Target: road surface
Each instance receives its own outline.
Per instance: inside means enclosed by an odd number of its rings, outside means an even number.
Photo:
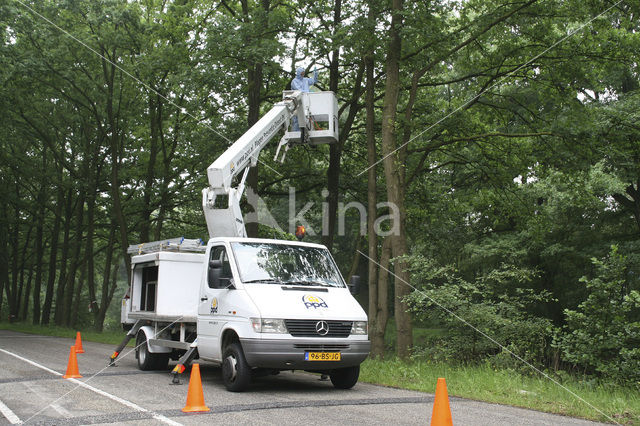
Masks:
[[[289,425],[310,424],[423,425],[429,423],[434,396],[430,394],[359,383],[352,390],[335,390],[329,381],[320,381],[319,376],[301,372],[288,372],[256,379],[247,393],[227,393],[221,380],[219,368],[203,363],[201,369],[205,403],[212,411],[202,414],[185,414],[180,411],[186,404],[188,374],[184,374],[183,385],[172,385],[169,372],[143,372],[138,370],[134,354],[127,347],[118,361],[118,367],[105,368],[113,346],[83,341],[84,354],[78,354],[79,369],[84,378],[65,380],[60,376],[65,373],[72,339],[32,335],[0,330],[0,425],[16,423],[70,425],[127,423],[140,425],[167,424]],[[523,409],[450,397],[454,425],[593,425],[597,423]]]

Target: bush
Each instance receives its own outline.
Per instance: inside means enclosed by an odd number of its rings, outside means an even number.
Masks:
[[[550,294],[545,291],[535,291],[527,286],[536,275],[534,270],[505,263],[471,280],[464,279],[452,265],[441,266],[417,254],[408,258],[414,285],[422,290],[412,293],[409,297],[410,310],[420,320],[431,320],[436,318],[445,326],[448,332],[446,337],[435,342],[429,347],[418,349],[415,354],[435,361],[486,361],[494,357],[497,365],[513,367],[522,367],[522,362],[505,356],[504,347],[508,349],[529,362],[542,363],[546,357],[553,328],[550,320],[530,314],[529,310],[533,305],[551,300]]]
[[[636,290],[631,290],[627,279],[628,263],[626,257],[618,253],[618,247],[613,245],[608,256],[601,260],[592,258],[596,275],[592,278],[583,277],[579,280],[586,285],[588,295],[585,301],[580,304],[576,310],[564,310],[566,325],[555,343],[561,351],[564,360],[571,363],[585,374],[594,374],[627,384],[640,386],[640,293]]]

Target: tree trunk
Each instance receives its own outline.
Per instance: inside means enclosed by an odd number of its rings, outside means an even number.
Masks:
[[[113,256],[113,248],[115,240],[115,234],[116,228],[112,225],[109,236],[109,238],[106,249],[106,255],[102,286],[101,301],[99,305],[93,305],[94,321],[94,327],[96,331],[100,332],[102,331],[106,312],[111,301],[112,293],[109,288],[111,267]]]
[[[336,224],[338,200],[339,200],[339,187],[341,168],[341,162],[342,144],[339,140],[338,142],[330,145],[329,160],[329,165],[327,171],[327,187],[328,193],[325,201],[328,203],[328,218],[323,221],[323,229],[326,222],[327,228],[323,230],[322,242],[330,251],[333,244]],[[331,60],[329,66],[329,89],[337,95],[339,86],[339,70],[340,52],[337,48],[332,51]],[[341,8],[342,0],[335,0],[334,6],[333,32],[332,37],[336,38],[341,22]]]
[[[121,250],[122,250],[127,270],[127,274],[130,279],[131,271],[131,261],[127,252],[128,244],[128,229],[121,201],[119,176],[120,156],[119,150],[121,134],[114,108],[115,88],[114,84],[116,69],[115,65],[103,58],[101,62],[103,71],[103,75],[107,89],[106,104],[109,131],[108,135],[109,145],[108,147],[111,164],[110,185],[113,207],[112,211],[119,228]],[[112,61],[115,60],[115,48],[111,54]],[[103,50],[101,52],[103,57],[108,53]]]
[[[28,276],[26,285],[26,289],[24,295],[20,317],[20,321],[26,321],[28,316],[29,303],[29,299],[31,292],[33,274],[33,270],[31,267],[28,272]]]
[[[358,230],[358,231],[355,237],[356,241],[355,247],[350,269],[347,275],[347,282],[351,281],[352,276],[356,275],[358,271],[361,256],[360,254],[362,242],[362,236]]]
[[[162,163],[163,169],[162,181],[160,187],[160,196],[158,214],[156,223],[154,240],[160,240],[162,236],[163,226],[167,210],[171,212],[169,184],[173,181],[171,174],[171,163],[175,153],[176,148],[178,144],[180,132],[180,120],[178,115],[172,128],[174,129],[172,141],[172,145],[168,145],[164,135],[162,127],[160,127],[160,141],[162,145]]]
[[[70,316],[70,322],[69,324],[71,328],[76,328],[78,321],[81,303],[81,293],[83,285],[87,271],[87,265],[88,264],[84,263],[80,270],[80,276],[78,282],[75,286],[74,291],[75,292],[74,299],[74,303],[72,304]]]
[[[411,293],[411,288],[409,287],[410,277],[407,267],[406,262],[402,260],[396,260],[394,264],[395,278],[394,304],[396,328],[397,332],[397,353],[399,357],[405,359],[409,357],[413,342],[411,315],[408,312],[408,305],[404,299]],[[404,233],[392,237],[392,251],[393,257],[397,259],[402,256],[408,253],[406,241],[406,235]],[[405,227],[401,225],[401,233]],[[399,206],[399,209],[403,208]]]
[[[12,257],[11,262],[12,268],[11,284],[7,283],[6,291],[9,308],[9,319],[16,318],[19,316],[20,306],[20,301],[17,296],[18,290],[18,276],[24,274],[26,254],[23,248],[22,258],[19,256],[20,218],[20,209],[17,202],[13,210],[13,228],[11,231],[11,236],[10,243],[12,251]],[[15,192],[16,200],[20,200],[20,192],[19,185],[15,182]],[[29,245],[29,240],[32,227],[30,227],[27,238],[24,242],[24,249]],[[19,267],[19,261],[22,261],[22,268]]]
[[[365,93],[367,156],[368,172],[367,195],[368,275],[369,299],[369,327],[372,344],[372,357],[382,357],[384,353],[384,335],[387,319],[381,318],[384,324],[379,324],[378,312],[388,312],[387,290],[385,289],[382,300],[379,299],[378,279],[378,240],[375,230],[375,221],[377,214],[377,173],[375,163],[377,159],[375,132],[375,104],[374,57],[373,44],[369,44],[365,59],[366,86]],[[369,1],[368,8],[368,23],[370,28],[375,28],[375,15],[373,1]],[[380,269],[380,274],[385,276],[384,284],[386,287],[387,272]]]
[[[158,95],[149,93],[148,105],[149,111],[150,140],[149,155],[145,180],[142,210],[140,220],[140,243],[150,241],[151,216],[153,209],[151,201],[153,192],[155,191],[155,165],[158,152],[158,141],[160,129],[162,125],[162,118],[160,114],[160,106],[162,101],[158,96],[156,101],[154,98]]]
[[[260,118],[261,91],[263,83],[263,61],[249,62],[247,73],[247,94],[248,108],[247,123],[249,127],[253,126]],[[247,213],[254,217],[252,220],[245,224],[245,227],[248,237],[253,238],[258,237],[258,185],[259,173],[257,165],[250,169],[246,182],[247,194]],[[255,22],[258,31],[265,31],[269,25],[269,18],[270,0],[260,0],[262,10]],[[243,1],[242,6],[245,23],[250,21],[248,2]]]
[[[42,275],[43,267],[42,262],[44,254],[44,235],[43,235],[45,215],[45,194],[46,196],[45,182],[41,182],[41,186],[38,192],[36,204],[37,213],[36,224],[36,272],[33,296],[33,315],[32,320],[34,325],[40,324],[41,308],[41,302],[40,297],[42,281]],[[47,170],[47,163],[46,148],[43,148],[42,157],[42,171]]]
[[[8,214],[7,204],[3,204],[0,213],[2,215],[0,219],[0,291],[0,318],[2,318],[2,314],[1,310],[3,305],[3,300],[5,288],[9,289],[9,260],[8,256],[9,250],[8,237],[9,233]],[[10,316],[12,306],[9,304],[10,312]],[[15,249],[13,252],[15,257]]]
[[[402,0],[392,0],[392,18],[390,28],[390,40],[386,58],[386,80],[382,119],[382,150],[388,202],[396,205],[401,217],[395,218],[398,222],[398,235],[390,235],[393,258],[397,258],[407,254],[406,238],[405,231],[404,183],[401,170],[403,166],[396,151],[396,130],[395,126],[400,84],[399,68],[401,53],[401,44],[400,31],[402,24],[402,13],[403,9]],[[394,302],[397,333],[397,353],[400,358],[407,358],[412,344],[412,334],[411,319],[407,312],[407,306],[403,299],[409,292],[409,274],[403,261],[396,261],[394,269],[396,277],[395,282]]]
[[[86,281],[89,294],[89,305],[91,310],[97,310],[98,307],[95,286],[95,270],[94,247],[96,196],[98,192],[98,183],[100,179],[102,163],[97,160],[99,153],[96,145],[89,140],[86,143],[86,152],[90,153],[90,160],[88,164],[87,183],[88,187],[87,192],[87,234],[85,244],[85,262],[87,270],[87,276]],[[143,218],[143,222],[148,222],[150,217]],[[148,239],[149,228],[147,226],[146,230]],[[155,154],[153,160],[155,163]],[[79,288],[83,283],[81,282]]]
[[[41,323],[45,325],[49,324],[54,288],[55,279],[56,279],[57,264],[58,244],[60,228],[62,208],[64,196],[64,191],[60,184],[62,178],[61,167],[58,171],[59,185],[55,209],[55,214],[49,258],[49,268],[47,280],[46,293],[42,314]]]
[[[91,186],[87,199],[87,234],[85,244],[85,261],[87,273],[86,281],[89,294],[89,304],[92,309],[97,309],[97,304],[95,286],[95,274],[94,251],[94,220],[95,198],[96,188]],[[81,281],[76,292],[79,296],[83,281]],[[73,306],[78,306],[78,302]]]
[[[33,225],[30,225],[26,234],[23,245],[20,260],[20,267],[15,266],[16,274],[20,276],[19,281],[19,286],[17,292],[17,296],[15,296],[15,289],[13,290],[14,298],[15,316],[20,318],[23,320],[20,307],[24,306],[24,310],[28,310],[28,294],[24,304],[22,302],[22,296],[24,288],[27,260],[32,255],[28,255],[30,246],[31,236],[33,229]],[[31,272],[32,268],[29,268],[29,275]]]
[[[116,256],[116,260],[113,265],[113,271],[110,275],[111,279],[111,285],[107,292],[106,301],[103,296],[103,301],[104,305],[102,305],[97,319],[96,320],[97,330],[101,332],[103,330],[103,326],[107,310],[110,304],[113,299],[113,296],[117,287],[117,280],[120,263]]]
[[[73,301],[74,289],[77,271],[81,262],[80,258],[80,254],[82,243],[82,238],[84,226],[84,215],[85,189],[82,188],[79,196],[79,200],[77,205],[76,230],[72,241],[73,247],[73,252],[70,269],[65,286],[64,295],[65,293],[63,312],[63,324],[67,326],[71,325],[71,312]]]
[[[258,238],[258,192],[259,164],[250,169],[246,180],[247,196],[247,213],[251,215],[254,219],[245,224],[246,231],[249,238]],[[249,127],[253,126],[259,119],[260,97],[260,91],[262,83],[262,64],[257,64],[249,68],[248,73],[248,112],[247,123]]]
[[[369,307],[369,317],[374,319],[372,328],[370,326],[370,336],[372,344],[371,349],[371,355],[374,359],[376,357],[383,358],[385,350],[384,337],[389,317],[388,300],[388,293],[389,275],[388,271],[391,254],[391,240],[388,236],[383,242],[380,258],[380,268],[378,272],[378,278],[374,291],[371,291],[374,295],[376,303]]]
[[[73,221],[73,212],[74,210],[72,202],[72,190],[70,187],[66,194],[65,203],[65,212],[64,231],[62,249],[62,254],[56,292],[54,318],[55,325],[63,325],[63,312],[65,296],[65,290],[67,273],[68,269],[69,239],[70,232]]]

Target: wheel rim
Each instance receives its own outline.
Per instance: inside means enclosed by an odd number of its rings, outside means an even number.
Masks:
[[[139,346],[138,357],[140,364],[144,365],[146,360],[147,354],[146,342],[143,338],[142,341]]]
[[[234,382],[237,376],[237,361],[234,356],[229,355],[225,360],[225,363],[227,367],[225,376],[226,376],[228,382],[230,383]]]

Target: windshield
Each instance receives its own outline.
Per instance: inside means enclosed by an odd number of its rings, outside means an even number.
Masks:
[[[327,250],[319,248],[284,244],[262,243],[231,243],[242,282],[247,283],[264,283],[332,287],[344,287],[342,279],[336,267]]]

